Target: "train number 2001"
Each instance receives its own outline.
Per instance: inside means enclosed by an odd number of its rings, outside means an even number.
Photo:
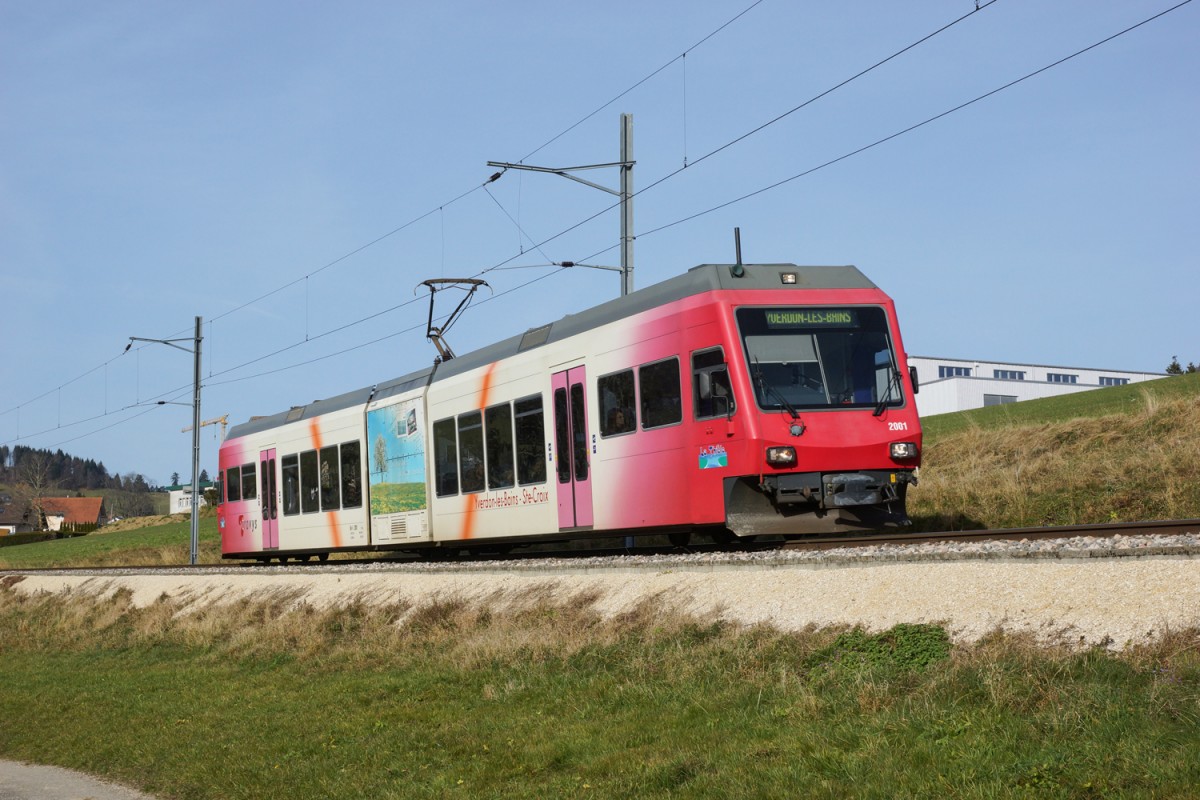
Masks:
[[[892,421],[888,423],[888,427],[890,431],[908,431],[908,426],[907,422],[899,421]]]

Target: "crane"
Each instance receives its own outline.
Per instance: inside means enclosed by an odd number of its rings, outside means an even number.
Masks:
[[[200,422],[200,427],[217,424],[221,424],[221,442],[225,440],[228,421],[228,414],[218,417]],[[192,431],[193,427],[189,425],[180,431],[185,432]]]

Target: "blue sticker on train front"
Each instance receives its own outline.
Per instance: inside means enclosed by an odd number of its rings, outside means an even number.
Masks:
[[[723,468],[728,466],[728,461],[726,449],[723,445],[713,445],[702,448],[699,457],[699,469],[705,469]]]

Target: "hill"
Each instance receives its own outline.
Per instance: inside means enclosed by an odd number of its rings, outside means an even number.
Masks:
[[[1187,374],[1149,382],[924,418],[925,444],[919,487],[909,493],[910,513],[919,529],[932,530],[1021,527],[1200,517],[1200,486],[1194,478],[1200,473],[1200,374]]]

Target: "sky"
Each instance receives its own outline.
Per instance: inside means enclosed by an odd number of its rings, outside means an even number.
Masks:
[[[895,300],[908,354],[1161,373],[1172,359],[1200,361],[1196,319],[1200,238],[1200,3],[1189,4],[1001,91],[989,94],[1173,7],[1174,1],[984,0],[826,3],[756,0],[560,2],[302,2],[108,3],[0,0],[0,445],[57,449],[162,483],[191,473],[192,354],[130,337],[191,340],[196,316],[203,318],[201,418],[238,422],[380,382],[431,364],[425,278],[481,277],[489,283],[446,337],[460,355],[619,295],[617,273],[549,263],[619,264],[619,214],[611,195],[552,174],[509,170],[491,184],[488,160],[557,168],[617,162],[621,113],[633,114],[635,287],[647,287],[702,263],[731,263],[737,226],[745,262],[857,266]],[[215,474],[220,425],[203,427],[201,467]],[[615,190],[618,171],[608,167],[579,174]]]

